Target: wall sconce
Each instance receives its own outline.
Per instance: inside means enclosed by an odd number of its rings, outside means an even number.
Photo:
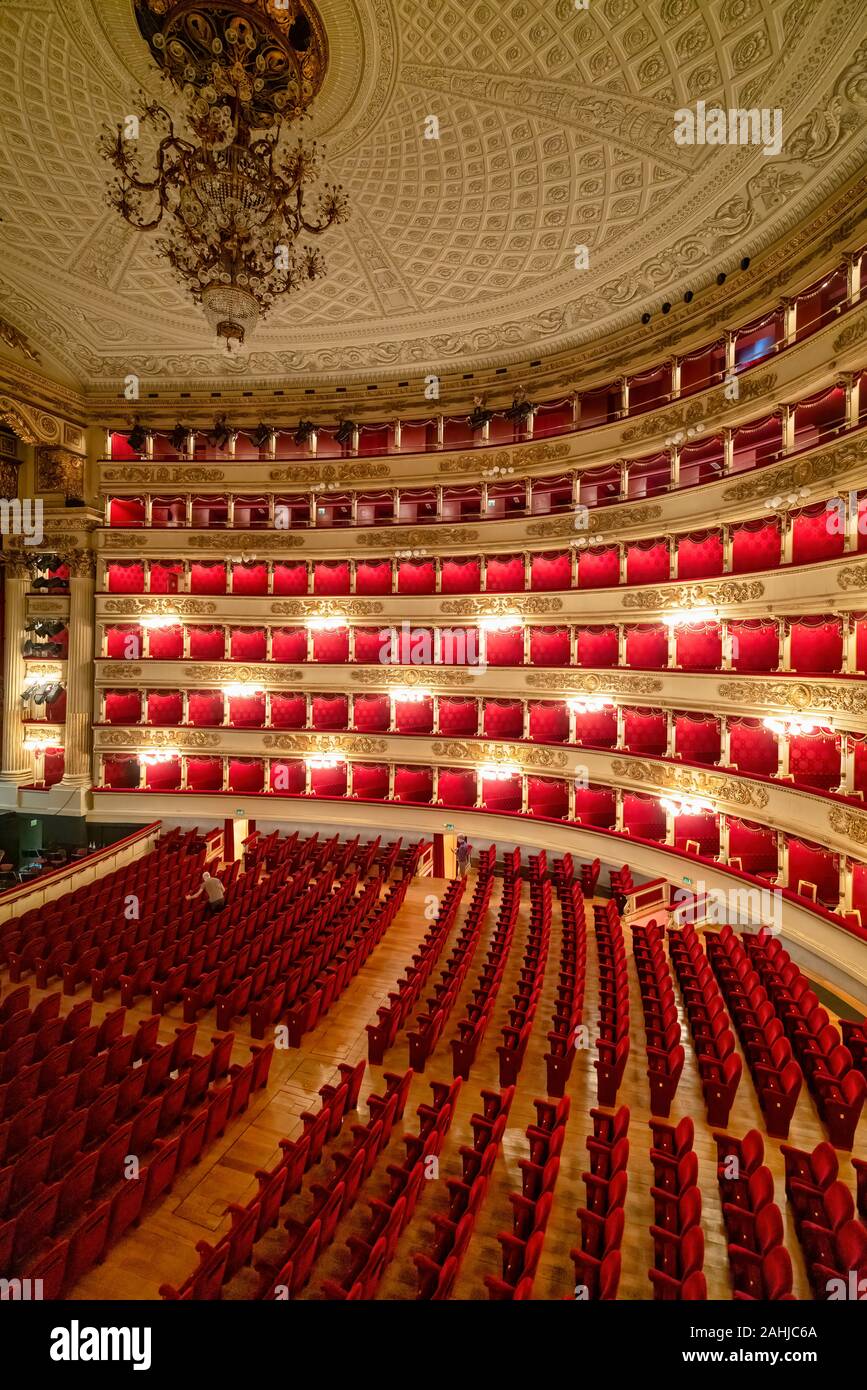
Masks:
[[[719,616],[717,609],[705,606],[687,610],[679,610],[673,613],[665,615],[664,621],[668,626],[675,627],[687,626],[698,623],[709,622],[718,622]]]
[[[330,616],[328,617],[311,617],[306,620],[306,627],[311,630],[316,631],[332,631],[348,626],[345,616]]]
[[[480,618],[479,626],[482,630],[488,632],[497,632],[510,631],[524,626],[524,620],[519,614],[514,615],[488,616]]]
[[[814,721],[789,716],[777,718],[770,717],[762,719],[763,726],[779,736],[790,736],[804,734],[809,734],[815,732],[818,726]]]
[[[264,693],[264,688],[256,683],[247,683],[235,682],[226,684],[221,687],[223,694],[227,696],[252,696]]]
[[[346,754],[340,751],[312,754],[305,758],[306,765],[312,769],[333,769],[347,762]]]
[[[172,761],[180,756],[180,750],[176,748],[167,748],[169,749],[143,751],[139,753],[139,763],[144,766],[154,766],[166,763]]]
[[[500,781],[507,781],[521,774],[521,768],[517,764],[503,763],[489,763],[476,766],[479,775],[486,779]]]
[[[413,688],[405,687],[396,687],[390,692],[393,700],[399,700],[408,703],[420,703],[432,697],[433,691],[426,689]]]
[[[166,614],[146,617],[141,619],[141,626],[148,629],[159,629],[171,627],[177,625],[180,619],[178,614]]]
[[[606,708],[615,708],[615,701],[602,697],[572,697],[567,702],[570,711],[576,714],[594,713]]]

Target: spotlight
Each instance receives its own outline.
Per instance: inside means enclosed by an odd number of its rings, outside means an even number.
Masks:
[[[264,447],[269,441],[274,432],[273,427],[265,423],[260,423],[255,431],[253,435],[253,443],[258,448]]]
[[[177,452],[183,452],[186,448],[189,431],[181,423],[177,423],[170,436],[170,442],[173,448]]]
[[[301,419],[293,438],[295,443],[300,445],[307,442],[316,427],[313,421]]]
[[[648,324],[651,320],[651,315],[649,312],[645,312],[641,318],[641,323],[644,325]]]
[[[134,451],[139,452],[145,447],[147,436],[147,432],[140,424],[136,423],[134,427],[127,437],[129,445]]]
[[[336,442],[341,445],[350,442],[356,426],[354,421],[347,419],[342,419],[339,424],[335,437]]]
[[[226,449],[230,441],[231,433],[226,421],[226,416],[221,416],[215,423],[214,429],[210,436],[210,440],[214,447],[221,450]]]
[[[717,277],[716,283],[721,286],[726,280],[727,276],[725,272],[720,272]]]
[[[745,256],[740,263],[740,267],[742,271],[746,271],[749,268],[751,261],[749,256]]]

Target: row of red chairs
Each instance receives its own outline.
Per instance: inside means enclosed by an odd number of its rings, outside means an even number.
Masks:
[[[792,1292],[793,1272],[791,1258],[784,1244],[782,1214],[774,1199],[774,1183],[770,1170],[764,1163],[764,1142],[758,1130],[751,1130],[740,1141],[727,1134],[716,1134],[718,1180],[728,1243],[728,1254],[735,1300],[790,1301],[796,1297]]]
[[[630,1050],[629,1027],[629,989],[625,948],[619,913],[613,901],[608,900],[605,906],[594,906],[594,928],[597,946],[599,983],[599,1037],[595,1044],[599,1055],[593,1063],[597,1073],[597,1099],[601,1106],[614,1107]]]
[[[840,1180],[837,1154],[831,1145],[823,1141],[810,1153],[785,1144],[781,1148],[786,1167],[786,1188],[814,1297],[822,1300],[861,1299],[867,1282],[867,1225],[855,1217],[855,1207],[849,1188]]]
[[[655,1207],[655,1224],[650,1228],[654,1246],[654,1266],[648,1274],[657,1301],[703,1301],[708,1296],[704,1272],[704,1237],[701,1225],[702,1200],[698,1180],[698,1163],[694,1148],[694,1125],[691,1118],[685,1117],[675,1126],[655,1119],[649,1122],[652,1133],[651,1160],[654,1171],[654,1181],[651,1191]]]
[[[582,1176],[586,1191],[586,1205],[576,1210],[581,1232],[581,1244],[570,1252],[574,1267],[576,1286],[573,1298],[583,1301],[611,1301],[616,1299],[621,1271],[621,1250],[625,1217],[624,1212],[628,1181],[629,1131],[630,1113],[628,1106],[623,1105],[612,1115],[601,1109],[592,1109],[593,1135],[586,1138],[591,1167]]]
[[[412,1256],[418,1276],[417,1301],[444,1301],[450,1297],[476,1223],[477,1215],[486,1195],[491,1173],[501,1145],[514,1092],[514,1086],[502,1092],[482,1091],[483,1113],[471,1116],[474,1139],[472,1146],[462,1145],[459,1150],[462,1163],[461,1178],[446,1180],[450,1198],[448,1214],[438,1213],[431,1217],[435,1233],[432,1245],[424,1252],[414,1252]]]
[[[410,966],[406,967],[403,978],[397,981],[397,990],[389,995],[389,1004],[380,1006],[377,1011],[378,1023],[365,1025],[368,1036],[368,1061],[381,1066],[386,1053],[395,1042],[400,1031],[421,997],[421,992],[441,954],[455,921],[465,888],[465,879],[457,879],[450,882],[439,905],[437,914]],[[489,875],[483,884],[477,886],[476,893],[492,891],[492,881]]]
[[[64,941],[76,942],[85,932],[123,917],[126,896],[135,895],[141,904],[158,904],[167,876],[187,884],[202,866],[204,852],[187,853],[196,842],[196,832],[192,831],[183,837],[177,832],[156,845],[149,853],[80,887],[25,912],[0,928],[0,960],[18,973],[31,969],[39,956],[45,956],[57,944]]]
[[[662,930],[652,921],[645,926],[637,925],[632,928],[633,953],[644,1015],[648,1066],[647,1074],[652,1115],[660,1117],[668,1117],[683,1069],[685,1060],[670,968],[665,954]]]
[[[320,1287],[329,1300],[370,1300],[374,1298],[386,1269],[393,1258],[401,1236],[410,1223],[423,1190],[431,1159],[439,1154],[453,1119],[455,1103],[463,1081],[459,1078],[450,1083],[431,1082],[432,1104],[418,1106],[419,1134],[402,1136],[408,1155],[405,1164],[389,1164],[386,1169],[389,1185],[383,1198],[370,1203],[372,1218],[364,1239],[353,1237],[346,1242],[348,1265],[340,1281],[326,1279]]]
[[[451,1040],[453,1075],[467,1079],[492,1016],[509,957],[520,908],[521,884],[519,879],[511,878],[504,881],[503,891],[494,931],[489,939],[487,952],[471,1001],[466,1005],[465,1016],[458,1021],[458,1035]]]
[[[380,902],[381,879],[377,876],[366,884],[358,899],[337,916],[326,930],[324,941],[311,950],[319,967],[313,971],[309,985],[293,999],[290,998],[293,982],[291,973],[286,983],[286,1002],[281,1009],[275,997],[270,1015],[285,1019],[289,1046],[300,1046],[303,1034],[314,1028],[359,971],[392,922],[404,902],[410,879],[402,878],[391,883],[384,897]]]
[[[743,1067],[739,1056],[734,1049],[734,1036],[730,1029],[721,993],[692,923],[686,922],[681,929],[668,929],[669,954],[678,980],[697,1057],[708,1121],[713,1126],[724,1129],[740,1083]]]
[[[519,1161],[523,1179],[523,1191],[508,1193],[513,1212],[513,1230],[496,1234],[502,1253],[501,1276],[485,1275],[485,1282],[490,1298],[502,1301],[523,1301],[531,1297],[551,1209],[570,1108],[570,1099],[564,1098],[555,1106],[547,1100],[536,1100],[537,1122],[526,1129],[530,1159]]]
[[[729,928],[707,938],[707,952],[725,998],[729,1013],[738,1031],[769,1134],[786,1139],[802,1085],[802,1071],[793,1057],[791,1043],[784,1034],[783,1027],[741,941]],[[727,1030],[728,1019],[722,1012],[715,1020],[721,1029]]]
[[[493,891],[493,875],[487,873],[480,875],[462,926],[432,995],[426,999],[427,1012],[418,1014],[414,1021],[414,1026],[407,1034],[409,1049],[409,1065],[417,1072],[423,1072],[428,1059],[434,1052],[471,966]]]
[[[530,885],[531,911],[521,971],[509,1016],[509,1023],[502,1028],[503,1043],[497,1047],[499,1062],[499,1080],[501,1088],[515,1084],[528,1046],[543,985],[550,942],[551,926],[551,884],[549,880],[541,881],[531,874]]]
[[[582,889],[574,879],[571,855],[554,864],[554,880],[561,910],[561,950],[555,1007],[548,1036],[548,1051],[545,1055],[548,1096],[563,1097],[576,1055],[583,1014],[587,952],[585,907]]]
[[[761,978],[791,1044],[796,1050],[817,1110],[835,1147],[850,1151],[867,1093],[867,1076],[858,1066],[836,1027],[829,1020],[809,982],[782,947],[778,939],[765,932],[743,938],[751,960]]]

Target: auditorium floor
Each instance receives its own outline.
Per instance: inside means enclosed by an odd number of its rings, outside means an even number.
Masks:
[[[71,1299],[156,1299],[160,1283],[180,1284],[197,1263],[196,1241],[214,1242],[227,1226],[226,1204],[245,1202],[258,1190],[254,1171],[272,1166],[279,1156],[278,1139],[301,1133],[301,1112],[318,1108],[318,1088],[334,1078],[337,1062],[357,1062],[368,1051],[365,1027],[396,983],[429,925],[423,914],[426,895],[443,890],[442,882],[416,879],[394,924],[322,1024],[305,1038],[301,1050],[275,1050],[268,1087],[253,1096],[248,1109],[177,1183],[172,1191],[73,1288]],[[525,1127],[536,1120],[533,1097],[544,1096],[546,1036],[552,1015],[560,948],[560,919],[555,897],[551,945],[531,1045],[525,1057],[501,1150],[453,1295],[458,1299],[487,1299],[483,1275],[501,1273],[497,1232],[512,1230],[508,1191],[521,1189],[520,1159],[528,1156]],[[382,1281],[379,1299],[413,1299],[417,1282],[412,1252],[428,1250],[434,1231],[427,1218],[447,1208],[446,1178],[461,1176],[460,1144],[471,1144],[470,1114],[480,1109],[479,1090],[498,1087],[498,1047],[523,955],[530,892],[525,884],[521,913],[494,1014],[468,1081],[464,1083],[440,1159],[439,1178],[425,1184],[417,1210]],[[631,1105],[629,1179],[620,1299],[649,1299],[653,1212],[643,1015],[631,955],[631,935],[625,930],[631,993],[631,1051],[618,1101]],[[534,1290],[537,1300],[570,1297],[574,1282],[569,1250],[579,1242],[576,1209],[584,1203],[585,1137],[593,1128],[588,1112],[596,1104],[594,1050],[578,1053],[568,1087],[572,1105],[552,1212]],[[415,1076],[403,1121],[329,1249],[318,1263],[303,1298],[320,1298],[323,1278],[339,1278],[348,1265],[347,1236],[363,1234],[368,1211],[364,1198],[380,1197],[387,1186],[386,1163],[405,1161],[402,1133],[417,1132],[416,1105],[430,1097],[428,1078],[452,1079],[450,1042],[472,989],[499,903],[502,883],[499,879],[468,978],[425,1075]],[[684,1026],[686,1064],[672,1110],[672,1122],[689,1113],[695,1121],[706,1250],[705,1269],[709,1298],[730,1298],[731,1288],[715,1169],[716,1149],[705,1113],[694,1055]],[[765,1138],[766,1160],[773,1172],[799,1297],[810,1296],[798,1242],[785,1200],[779,1141]],[[791,1128],[790,1143],[810,1149],[825,1136],[808,1092],[802,1090]],[[751,1127],[765,1128],[747,1068],[727,1128],[738,1137]],[[382,1070],[405,1070],[409,1062],[406,1036],[402,1032],[381,1068],[368,1067],[362,1087],[358,1118],[366,1120],[365,1095],[382,1089]],[[596,942],[588,919],[588,971],[584,1016],[593,1038],[597,1004]],[[259,1282],[252,1268],[240,1272],[224,1291],[225,1299],[249,1298]],[[283,1233],[279,1226],[257,1245],[254,1258],[279,1259]],[[245,1061],[250,1040],[245,1021],[237,1021],[233,1062]],[[160,1040],[169,1041],[182,1019],[177,1004],[161,1020]],[[283,1217],[305,1213],[310,1199],[302,1193],[283,1209]],[[127,1013],[127,1031],[150,1012],[148,999]],[[840,1177],[854,1191],[854,1174],[847,1155],[840,1153]],[[855,1154],[867,1154],[867,1111],[856,1138]],[[213,1015],[199,1023],[199,1052],[211,1037]],[[94,1022],[119,1001],[115,992],[104,1005],[94,1004]],[[322,1178],[314,1170],[304,1184]]]

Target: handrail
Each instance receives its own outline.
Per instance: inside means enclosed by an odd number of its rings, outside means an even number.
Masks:
[[[0,893],[0,922],[6,921],[34,908],[39,907],[101,876],[105,871],[110,872],[137,857],[141,848],[149,840],[153,842],[146,847],[151,849],[161,831],[161,821],[154,821],[120,840],[79,860]]]

